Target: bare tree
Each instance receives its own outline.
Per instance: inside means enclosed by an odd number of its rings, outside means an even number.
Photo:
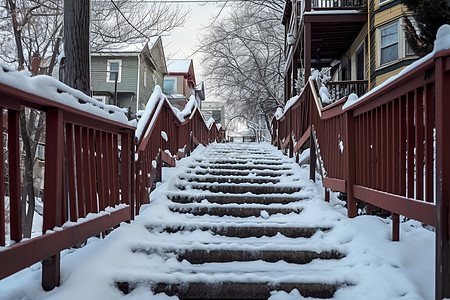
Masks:
[[[42,60],[37,69],[38,73],[51,75],[61,49],[63,40],[63,0],[0,0],[0,38],[3,42],[0,46],[0,61],[16,68],[32,70],[33,57]],[[163,34],[184,23],[187,13],[181,10],[180,6],[161,2],[135,1],[92,0],[92,11],[91,38],[93,50],[97,50],[112,44],[134,43],[147,40],[151,36]],[[44,138],[45,115],[37,110],[21,109],[20,116],[20,127],[23,157],[22,166],[22,228],[25,237],[30,237],[34,213],[36,192],[33,187],[34,176],[33,172],[38,144]]]
[[[282,74],[283,66],[283,29],[279,20],[279,16],[275,10],[255,3],[248,2],[237,6],[235,10],[227,17],[213,25],[210,31],[203,37],[199,51],[204,54],[203,62],[206,74],[209,78],[209,86],[213,89],[216,96],[225,101],[228,110],[232,116],[240,116],[259,124],[259,119],[263,118],[268,129],[270,126],[270,121],[277,107],[283,104],[283,96],[282,92],[283,80]]]
[[[92,50],[96,51],[106,48],[114,48],[117,44],[121,45],[127,43],[146,42],[150,37],[166,34],[176,27],[182,26],[185,22],[188,11],[182,9],[181,5],[169,4],[165,4],[159,1],[132,1],[122,0],[118,1],[94,0],[92,3],[92,27],[91,32]]]

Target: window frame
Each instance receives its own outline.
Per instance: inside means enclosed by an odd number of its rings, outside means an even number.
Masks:
[[[147,69],[148,68],[144,67],[143,74],[143,83],[144,87],[147,87]]]
[[[167,77],[168,76],[164,77],[163,92],[169,94],[174,95],[172,94],[177,94],[177,77],[173,76]],[[165,81],[167,80],[174,80],[174,93],[167,93],[165,89],[166,88],[165,85]]]
[[[119,83],[121,82],[122,68],[122,60],[120,59],[108,59],[107,64],[107,71],[106,82],[110,82],[114,83],[115,81],[116,80],[111,80],[111,76],[110,78],[111,72],[111,64],[114,63],[119,63],[119,68],[117,76],[117,82]]]
[[[379,66],[384,66],[392,63],[399,60],[402,57],[401,52],[401,45],[400,28],[400,24],[399,20],[396,20],[396,21],[385,25],[379,28],[379,35],[378,33],[379,39]],[[395,27],[397,30],[397,41],[384,46],[382,46],[382,32],[385,28],[386,29],[391,27]],[[397,58],[383,63],[382,56],[382,50],[395,45],[397,45]]]

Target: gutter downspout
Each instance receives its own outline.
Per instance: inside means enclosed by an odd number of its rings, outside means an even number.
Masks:
[[[138,98],[139,100],[139,96],[140,88],[139,90],[140,80],[140,69],[141,65],[140,52],[138,55],[137,76],[137,87],[136,104],[136,114],[139,109],[139,103]]]

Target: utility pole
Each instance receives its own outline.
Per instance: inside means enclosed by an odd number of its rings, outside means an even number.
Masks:
[[[90,95],[90,0],[64,0],[64,41],[65,63],[64,69],[63,82],[72,87],[79,90],[88,95]]]

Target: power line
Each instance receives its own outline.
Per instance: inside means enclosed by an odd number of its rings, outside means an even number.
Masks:
[[[126,17],[122,12],[120,9],[113,0],[110,0],[112,4],[113,4],[116,9],[129,25],[140,34],[148,40],[150,40],[150,38],[140,30],[133,25]]]

